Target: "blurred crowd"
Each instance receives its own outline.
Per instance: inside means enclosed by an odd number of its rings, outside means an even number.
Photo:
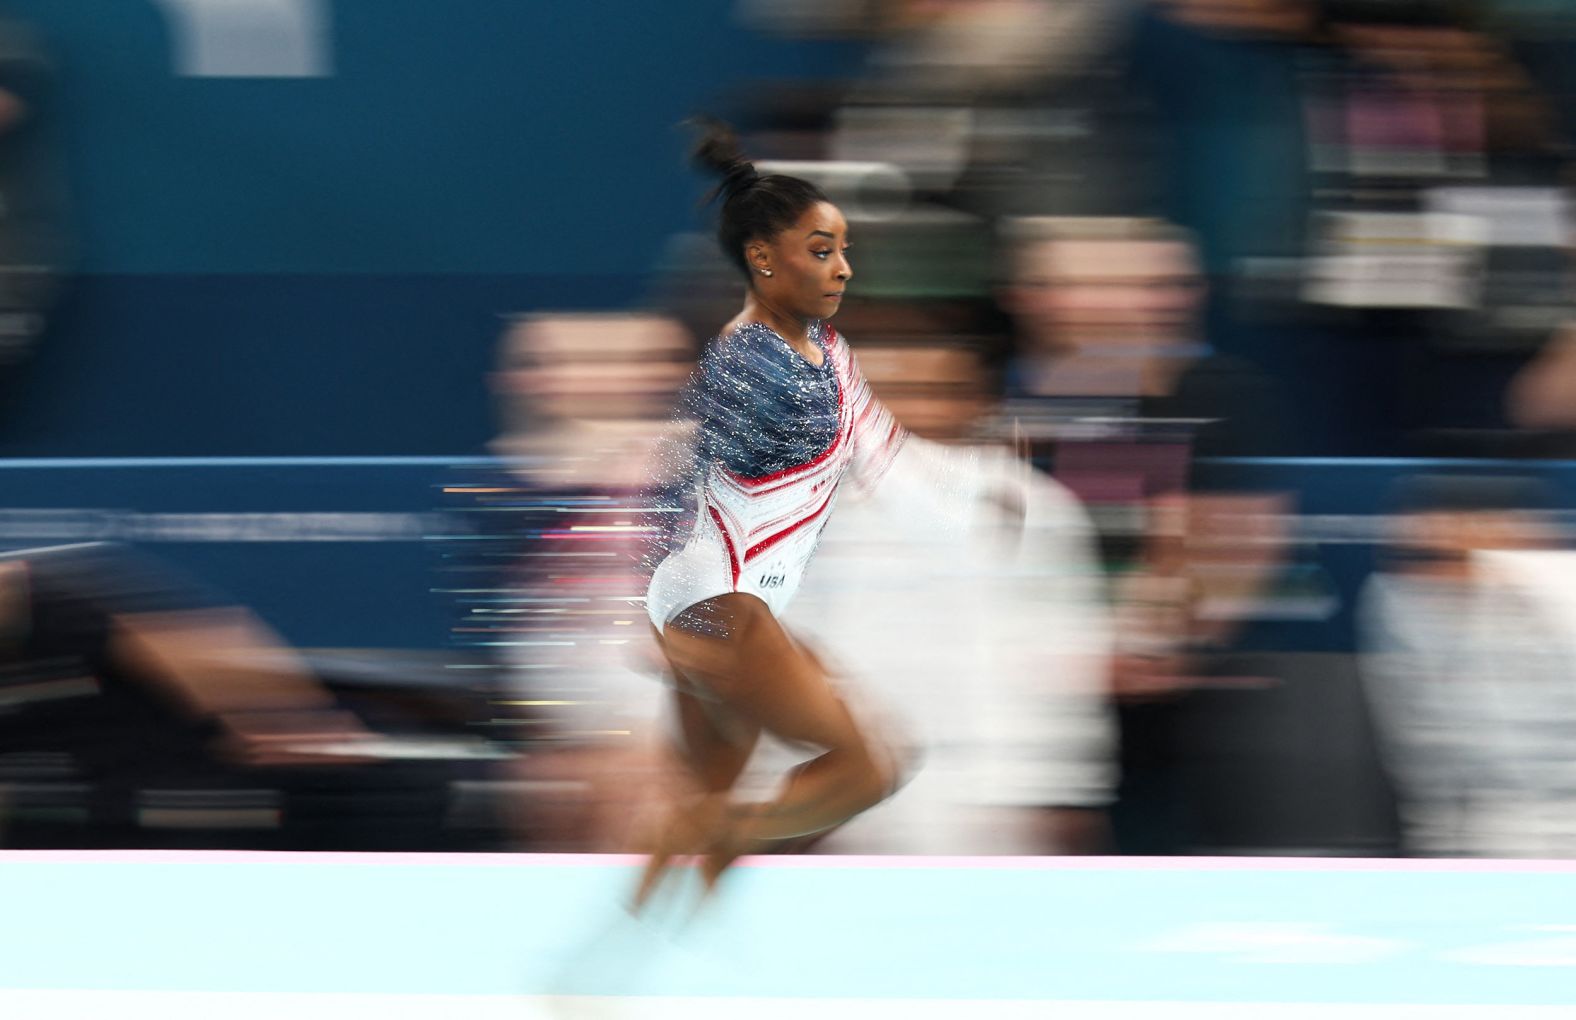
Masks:
[[[838,320],[878,394],[915,433],[963,447],[1007,451],[1029,478],[1030,505],[941,539],[877,499],[841,506],[789,623],[924,750],[927,766],[900,796],[817,845],[830,850],[930,853],[1256,853],[1563,855],[1570,846],[1572,639],[1557,498],[1530,478],[1571,444],[1567,176],[1573,22],[1555,5],[1384,0],[1175,0],[1147,2],[825,2],[739,5],[761,32],[863,41],[869,57],[839,80],[771,79],[733,96],[728,110],[764,167],[816,179],[848,215],[856,276]],[[515,647],[516,678],[537,705],[573,701],[577,717],[543,720],[624,804],[562,837],[574,846],[614,845],[660,763],[642,756],[663,724],[650,690],[623,686],[641,647],[638,616],[564,602],[565,557],[640,542],[639,477],[619,466],[649,463],[686,366],[738,305],[737,282],[701,229],[669,243],[646,308],[635,314],[524,317],[507,334],[497,389],[509,428],[499,449],[532,457],[507,497],[571,529],[526,527],[509,586],[520,600],[507,632],[563,640],[575,662],[550,669],[531,641]],[[1297,522],[1301,492],[1249,469],[1281,457],[1438,457],[1391,493],[1360,597],[1343,610]],[[1273,623],[1352,628],[1345,655],[1275,642]],[[588,590],[638,593],[634,574]],[[597,727],[618,731],[611,741],[573,737]]]
[[[865,710],[909,737],[925,765],[894,799],[815,843],[816,851],[932,854],[1241,853],[1565,856],[1576,851],[1576,597],[1558,492],[1538,480],[1542,465],[1576,448],[1576,364],[1568,271],[1576,14],[1532,0],[740,0],[737,14],[760,32],[858,41],[867,57],[838,80],[762,79],[727,100],[760,165],[816,180],[847,215],[855,276],[838,321],[877,394],[914,433],[963,449],[1019,483],[1021,504],[976,508],[964,529],[927,528],[891,498],[842,503],[788,619]],[[160,843],[174,830],[267,845],[626,850],[666,781],[662,674],[641,608],[643,547],[653,531],[652,468],[665,444],[685,441],[673,404],[705,343],[739,310],[739,282],[706,230],[670,238],[643,308],[604,314],[533,312],[508,323],[493,380],[499,466],[454,480],[448,510],[469,541],[441,564],[439,586],[454,602],[453,666],[477,671],[469,696],[420,701],[420,683],[364,697],[357,712],[243,610],[124,567],[22,551],[0,561],[0,722],[0,773],[12,843]],[[1299,519],[1307,493],[1259,466],[1330,457],[1434,458],[1395,486],[1359,597],[1342,606]],[[110,693],[181,720],[170,741],[210,782],[140,777],[103,806],[82,793],[126,766],[64,745],[32,746],[33,704]],[[371,840],[354,823],[282,830],[279,822],[394,793],[403,783],[430,793],[430,805]],[[1288,622],[1352,634],[1344,649],[1277,643]],[[767,748],[758,771],[776,775],[795,749]],[[230,686],[212,662],[249,664]]]

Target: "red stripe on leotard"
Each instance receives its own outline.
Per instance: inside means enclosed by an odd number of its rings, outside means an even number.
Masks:
[[[736,591],[740,572],[740,563],[734,545],[720,514],[716,508],[708,504],[707,508],[722,537],[729,559],[732,584]]]

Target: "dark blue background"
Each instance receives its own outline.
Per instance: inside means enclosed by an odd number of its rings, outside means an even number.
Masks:
[[[0,431],[0,453],[12,455],[193,455],[446,454],[473,452],[491,434],[484,381],[504,314],[539,309],[624,307],[637,302],[667,236],[695,225],[700,183],[686,170],[680,120],[700,109],[732,109],[752,80],[814,76],[858,67],[853,49],[761,38],[735,22],[732,0],[544,2],[533,0],[331,0],[333,77],[301,79],[182,78],[174,74],[168,24],[153,0],[9,0],[0,9],[35,26],[55,56],[60,78],[59,115],[76,210],[81,273]]]

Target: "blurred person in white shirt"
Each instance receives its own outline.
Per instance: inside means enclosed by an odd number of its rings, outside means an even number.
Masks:
[[[1569,590],[1569,554],[1560,551],[1538,487],[1516,479],[1492,477],[1424,477],[1410,480],[1402,489],[1396,545],[1366,588],[1360,610],[1364,679],[1386,765],[1396,786],[1406,850],[1418,856],[1566,857],[1576,851],[1576,645],[1571,631],[1576,597]]]
[[[1028,466],[1011,448],[966,442],[976,420],[987,409],[985,372],[976,353],[961,347],[935,345],[917,348],[862,347],[859,355],[873,387],[899,420],[921,435],[950,443],[959,499],[949,507],[903,499],[901,486],[886,486],[863,501],[848,501],[823,536],[818,571],[807,580],[794,611],[834,670],[856,677],[854,693],[907,735],[925,762],[901,793],[824,839],[819,849],[838,852],[950,855],[1092,853],[1106,847],[1104,810],[1115,785],[1114,730],[1107,699],[1110,629],[1091,525],[1081,505],[1064,487]],[[966,493],[998,493],[985,501]]]

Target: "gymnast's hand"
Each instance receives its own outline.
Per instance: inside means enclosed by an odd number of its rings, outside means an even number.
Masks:
[[[745,853],[744,831],[726,792],[686,796],[675,799],[638,844],[649,856],[631,905],[632,912],[640,913],[676,863],[687,863],[698,858],[707,893],[713,889],[723,872]]]

